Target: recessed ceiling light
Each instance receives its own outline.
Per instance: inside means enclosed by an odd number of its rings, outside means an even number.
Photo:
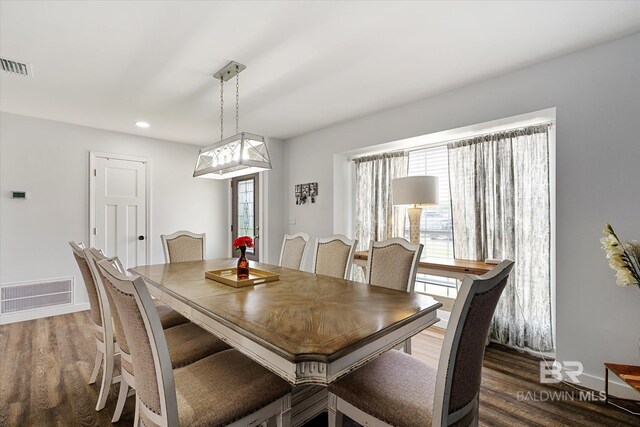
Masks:
[[[151,125],[147,122],[143,121],[136,121],[134,125],[140,128],[149,128],[150,126]]]

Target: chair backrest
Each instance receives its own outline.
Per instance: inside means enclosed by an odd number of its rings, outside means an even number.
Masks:
[[[81,273],[89,299],[91,317],[94,324],[100,329],[105,322],[103,318],[103,314],[101,309],[102,305],[98,289],[88,263],[84,252],[85,246],[81,243],[76,243],[72,241],[69,243],[72,249],[74,257],[77,263]]]
[[[317,238],[315,245],[315,252],[313,264],[313,273],[339,278],[348,279],[350,272],[356,246],[358,241],[349,239],[343,235],[336,235],[325,238]]]
[[[165,258],[166,263],[191,261],[206,260],[206,233],[198,234],[183,230],[167,235],[161,235]]]
[[[106,326],[113,325],[113,329],[105,327],[105,340],[113,339],[114,335],[121,351],[125,353],[121,366],[128,371],[129,374],[133,375],[132,369],[127,364],[129,358],[130,352],[119,313],[111,295],[106,289],[104,276],[102,272],[98,267],[98,262],[105,260],[112,264],[120,273],[125,274],[122,265],[117,257],[108,258],[100,251],[94,248],[85,249],[85,255],[97,286],[103,302],[102,307],[105,319],[112,319],[113,323],[105,321]]]
[[[462,420],[462,425],[467,425],[476,415],[481,379],[482,363],[490,324],[498,301],[507,283],[508,277],[514,265],[513,261],[505,260],[489,272],[481,276],[466,276],[462,283],[451,313],[440,356],[436,384],[433,414],[433,426],[446,426]]]
[[[119,313],[131,352],[135,371],[136,395],[143,405],[136,405],[144,418],[160,426],[178,426],[177,404],[174,377],[166,340],[160,320],[146,285],[140,276],[130,277],[122,273],[108,260],[103,260],[96,263],[104,279],[105,287],[110,294]]]
[[[290,235],[285,234],[281,252],[279,266],[294,269],[300,269],[306,253],[309,240],[309,235],[303,232]]]
[[[393,238],[388,240],[377,242],[371,241],[368,256],[366,274],[366,282],[370,284],[404,291],[413,292],[414,288],[418,265],[423,248],[423,244],[413,244],[402,238]]]

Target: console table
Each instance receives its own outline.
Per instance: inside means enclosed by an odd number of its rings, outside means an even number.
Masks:
[[[620,364],[604,363],[605,369],[605,402],[608,402],[608,385],[609,387],[608,374],[610,370],[612,372],[627,384],[640,393],[640,366]]]

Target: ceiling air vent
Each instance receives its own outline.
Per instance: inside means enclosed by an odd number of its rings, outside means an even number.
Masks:
[[[32,76],[32,70],[30,64],[20,62],[6,58],[0,57],[0,65],[3,71],[13,74],[23,76]]]

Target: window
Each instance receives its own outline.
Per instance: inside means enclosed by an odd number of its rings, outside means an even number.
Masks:
[[[439,204],[435,206],[423,207],[420,228],[420,241],[424,245],[423,257],[453,258],[453,240],[449,182],[448,153],[446,145],[437,147],[417,149],[409,152],[408,175],[430,175],[438,177],[439,191]],[[418,274],[416,282],[416,291],[452,298],[457,296],[457,283],[455,279],[422,274]],[[409,236],[409,225],[407,220],[405,232]]]
[[[423,256],[432,257],[453,258],[453,240],[449,182],[448,155],[446,146],[419,149],[409,152],[409,158],[408,175],[430,175],[438,177],[439,189],[439,205],[424,207],[422,213],[420,228],[420,238],[424,248]],[[406,222],[406,233],[410,232],[408,222]]]
[[[254,238],[254,248],[247,248],[246,255],[249,260],[259,261],[258,244],[257,240],[259,228],[256,222],[258,215],[258,174],[254,174],[231,179],[232,189],[232,198],[233,202],[232,209],[232,241],[241,236],[249,236]],[[240,255],[235,251],[231,251],[234,257]]]
[[[423,208],[420,226],[420,241],[424,245],[423,258],[451,258],[455,256],[466,259],[507,258],[515,260],[515,267],[509,279],[511,283],[498,304],[492,325],[492,338],[504,344],[546,352],[553,350],[554,336],[553,296],[555,292],[555,206],[555,108],[522,115],[370,147],[372,153],[384,150],[404,150],[404,174],[382,174],[387,180],[400,176],[436,175],[439,179],[439,205]],[[440,297],[457,298],[458,280],[428,275],[417,274],[415,291]],[[371,216],[355,215],[355,230],[364,223],[387,225],[388,204],[380,203],[385,209],[375,208]],[[347,199],[354,193],[356,213],[359,206],[358,196],[365,201],[383,191],[366,192],[367,185],[358,184],[356,167],[356,185],[344,192]],[[405,215],[396,215],[399,220],[388,236],[409,238],[409,224]],[[379,179],[371,182],[380,183],[383,190],[390,185]],[[384,234],[373,237],[379,240],[387,238]],[[370,238],[363,236],[360,240],[366,242]]]

